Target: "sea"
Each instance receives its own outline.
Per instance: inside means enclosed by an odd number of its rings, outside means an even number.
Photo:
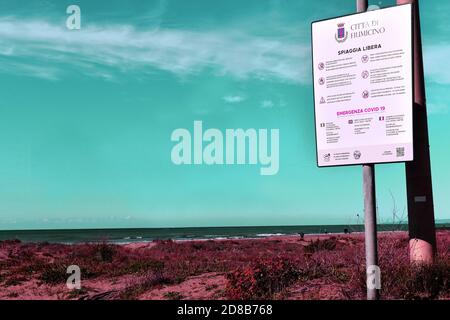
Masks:
[[[234,227],[198,227],[176,228],[129,228],[105,229],[35,230],[0,230],[0,241],[5,240],[19,240],[23,242],[73,243],[97,242],[128,243],[159,240],[192,240],[225,239],[262,238],[274,236],[296,235],[307,234],[336,234],[361,232],[365,229],[363,225],[310,225],[308,226],[276,226]],[[406,231],[408,226],[404,224],[378,224],[378,231]],[[436,221],[437,228],[450,229],[450,221]]]

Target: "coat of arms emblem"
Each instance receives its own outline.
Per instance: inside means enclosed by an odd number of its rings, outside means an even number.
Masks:
[[[348,31],[345,30],[345,23],[340,23],[336,26],[338,26],[337,32],[335,36],[336,41],[340,43],[341,43],[347,40],[348,36]]]

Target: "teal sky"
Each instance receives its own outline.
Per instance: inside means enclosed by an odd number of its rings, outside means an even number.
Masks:
[[[138,227],[330,224],[358,223],[357,215],[363,216],[361,167],[316,168],[310,59],[310,21],[354,12],[356,1],[300,0],[218,0],[126,1],[0,0],[0,229]],[[421,5],[436,219],[450,219],[450,171],[447,164],[450,156],[449,104],[450,98],[450,26],[447,21],[450,14],[450,1],[423,1]],[[192,129],[194,120],[202,120],[206,128],[280,128],[280,170],[276,176],[259,176],[259,166],[175,166],[171,161],[171,132],[178,128]],[[377,193],[380,222],[391,222],[394,196],[399,216],[406,215],[404,164],[377,165]],[[81,6],[82,29],[70,31],[65,28],[66,8],[70,3]],[[392,5],[394,1],[378,1],[370,4]]]

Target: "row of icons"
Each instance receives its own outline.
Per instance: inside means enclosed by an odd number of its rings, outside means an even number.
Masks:
[[[364,90],[362,93],[362,97],[365,99],[368,99],[370,96],[370,94],[368,90]],[[321,97],[320,102],[320,104],[325,104],[326,102],[325,98],[323,97]]]
[[[368,78],[370,74],[369,71],[366,70],[361,73],[361,77],[364,79],[367,79]],[[321,77],[320,79],[319,77],[319,83],[320,85],[324,85],[325,83],[325,78]]]
[[[385,121],[385,116],[379,116],[378,120],[381,121]],[[322,128],[325,128],[326,126],[326,124],[324,123],[320,123],[320,127]],[[348,120],[348,124],[353,124],[354,122],[354,120]]]
[[[359,160],[361,158],[362,154],[359,150],[355,150],[353,154],[353,156],[355,160]],[[329,153],[327,153],[323,155],[324,161],[326,162],[330,162],[331,158],[331,154]]]
[[[396,154],[398,158],[406,156],[405,155],[405,148],[403,147],[397,147],[396,150]],[[353,156],[355,160],[357,160],[361,159],[362,155],[361,151],[357,150],[356,149],[353,153]],[[323,155],[323,158],[325,162],[330,162],[331,158],[331,153],[327,153]]]
[[[361,59],[362,62],[364,63],[368,63],[369,61],[370,60],[368,55],[363,55]],[[326,65],[322,62],[318,64],[318,67],[320,71],[324,70],[325,66]]]

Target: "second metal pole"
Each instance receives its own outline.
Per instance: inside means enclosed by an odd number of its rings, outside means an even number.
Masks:
[[[420,25],[419,0],[396,0],[399,5],[410,3],[414,5],[414,91],[413,121],[414,149],[414,161],[405,163],[408,206],[408,219],[410,242],[409,242],[411,262],[415,264],[429,264],[433,262],[436,254],[436,239],[434,209],[429,142],[427,116],[422,47],[422,43]]]
[[[368,0],[356,0],[357,12],[365,12],[367,10],[368,6]]]

